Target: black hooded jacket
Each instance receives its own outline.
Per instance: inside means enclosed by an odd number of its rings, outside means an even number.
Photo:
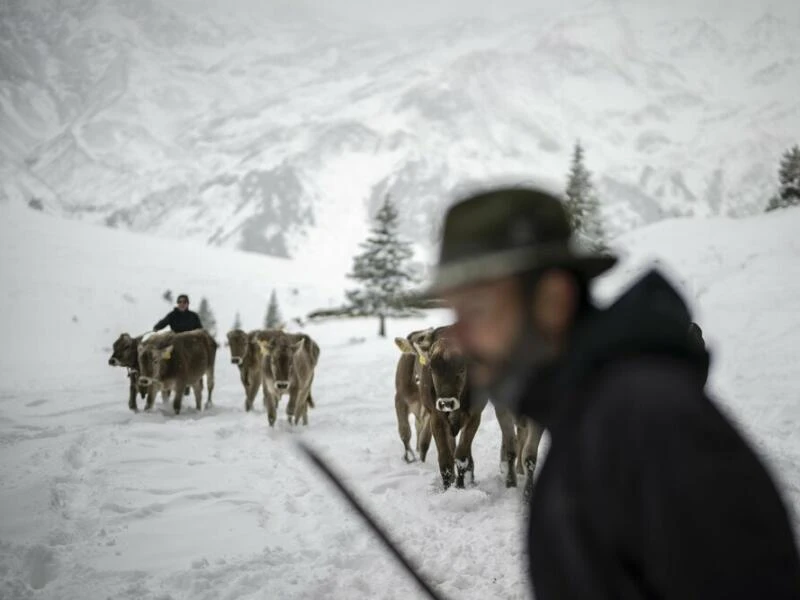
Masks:
[[[158,331],[165,328],[169,325],[172,330],[177,333],[186,332],[204,328],[203,327],[198,314],[189,310],[181,311],[177,308],[175,308],[169,313],[154,326],[154,331]]]
[[[530,569],[537,600],[606,599],[742,600],[765,599],[800,599],[800,563],[786,508],[764,466],[733,426],[708,399],[703,389],[709,366],[709,354],[686,335],[691,316],[675,290],[656,272],[650,272],[605,310],[593,312],[577,327],[567,354],[561,361],[537,372],[530,381],[520,409],[550,430],[551,446],[535,486],[530,508],[529,551]]]

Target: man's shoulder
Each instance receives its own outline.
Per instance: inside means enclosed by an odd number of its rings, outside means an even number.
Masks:
[[[589,380],[586,389],[590,399],[587,408],[597,418],[605,417],[614,421],[625,420],[644,424],[655,421],[662,424],[673,421],[689,414],[705,414],[712,407],[694,368],[690,363],[679,358],[660,355],[639,355],[641,356],[622,357],[599,368]]]

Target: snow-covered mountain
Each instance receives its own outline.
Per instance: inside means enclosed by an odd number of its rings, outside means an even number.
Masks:
[[[362,234],[368,213],[386,192],[402,203],[406,232],[422,244],[432,241],[449,191],[464,181],[499,176],[564,178],[575,139],[582,139],[612,230],[622,231],[670,215],[743,215],[759,211],[773,191],[778,156],[800,133],[800,16],[790,3],[770,7],[771,12],[723,6],[719,10],[642,6],[633,2],[597,3],[489,21],[467,19],[390,32],[349,29],[313,16],[303,3],[280,3],[244,18],[184,2],[113,0],[6,0],[0,7],[0,197],[19,203],[38,197],[47,211],[122,228],[281,256],[314,254],[344,265]]]

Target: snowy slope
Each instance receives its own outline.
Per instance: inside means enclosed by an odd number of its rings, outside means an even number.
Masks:
[[[404,465],[392,407],[393,374],[397,353],[391,341],[375,338],[375,321],[331,322],[306,328],[322,349],[309,428],[291,432],[283,418],[271,432],[260,406],[254,415],[244,413],[238,375],[221,348],[217,370],[216,408],[200,415],[190,408],[177,418],[159,404],[153,414],[132,414],[127,410],[124,372],[107,366],[107,347],[120,330],[143,331],[166,308],[158,297],[165,286],[185,285],[191,294],[208,294],[223,326],[239,308],[246,323],[258,324],[274,277],[287,315],[325,299],[327,286],[338,286],[310,268],[291,276],[285,269],[289,263],[97,228],[21,209],[0,224],[0,328],[4,341],[0,359],[0,598],[129,599],[414,598],[417,592],[340,500],[294,452],[291,442],[299,436],[322,449],[441,591],[454,598],[525,598],[522,543],[524,514],[518,492],[504,489],[498,467],[500,431],[489,409],[476,439],[477,487],[441,493],[435,463]],[[711,385],[722,406],[741,423],[777,474],[796,514],[800,514],[800,440],[795,432],[800,413],[798,369],[790,362],[800,346],[800,246],[795,233],[800,225],[800,209],[743,220],[670,220],[622,237],[616,243],[630,255],[623,265],[601,285],[604,298],[615,292],[654,256],[661,256],[694,303],[715,357]],[[403,334],[423,321],[391,322],[389,334]],[[446,323],[447,313],[431,313],[423,323]],[[296,284],[299,296],[295,303],[281,294]],[[173,266],[152,267],[174,257]]]
[[[284,3],[268,13],[237,10],[203,11],[194,3],[103,1],[9,0],[0,9],[0,193],[20,203],[37,196],[56,214],[80,217],[118,227],[276,255],[337,254],[345,264],[362,233],[367,214],[388,191],[404,205],[406,232],[423,244],[431,241],[448,190],[466,178],[513,174],[563,178],[574,139],[583,139],[612,228],[621,231],[671,215],[749,214],[760,210],[773,190],[777,159],[800,129],[798,15],[792,1],[753,5],[675,3],[658,8],[634,2],[566,2],[553,9],[496,21],[449,20],[426,27],[391,32],[350,30]]]

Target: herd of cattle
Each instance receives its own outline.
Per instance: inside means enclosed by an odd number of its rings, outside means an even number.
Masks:
[[[215,363],[218,344],[206,330],[196,330],[182,333],[168,332],[135,337],[123,332],[114,343],[109,365],[127,368],[130,383],[128,405],[131,410],[138,411],[137,394],[146,399],[145,411],[152,408],[156,394],[160,391],[164,403],[173,395],[173,408],[176,414],[180,414],[183,396],[194,390],[196,410],[202,410],[203,377],[207,388],[206,409],[212,405]],[[228,332],[228,343],[231,353],[231,362],[238,366],[246,397],[245,408],[250,411],[259,388],[263,389],[264,401],[270,426],[276,422],[278,403],[282,395],[288,394],[290,399],[286,409],[290,422],[308,424],[307,409],[314,406],[311,390],[314,374],[320,351],[318,346],[307,334],[292,334],[279,330],[260,330],[247,333],[239,329]]]
[[[448,326],[411,332],[406,338],[396,338],[395,343],[401,352],[396,368],[395,387],[395,406],[399,435],[404,447],[404,459],[409,462],[426,459],[431,440],[435,440],[441,477],[445,487],[464,487],[466,478],[474,480],[472,444],[488,401],[473,398],[466,383],[466,364]],[[159,391],[165,403],[172,396],[173,410],[179,415],[183,397],[193,389],[197,410],[202,410],[203,379],[207,390],[206,409],[212,405],[217,343],[205,329],[181,333],[159,333],[136,337],[123,333],[114,343],[109,365],[127,368],[130,383],[128,403],[131,410],[138,411],[137,396],[146,399],[145,410],[150,410]],[[286,412],[290,424],[308,424],[308,409],[314,407],[312,385],[321,349],[308,334],[271,330],[244,331],[237,329],[226,334],[232,363],[238,367],[245,394],[245,410],[250,412],[260,389],[270,427],[275,425],[279,400],[284,394],[289,396]],[[542,430],[536,423],[515,418],[506,410],[494,407],[501,430],[501,462],[506,468],[506,486],[516,487],[518,474],[526,475],[526,492],[530,489]],[[414,416],[416,429],[416,455],[411,446],[410,414]]]
[[[452,333],[452,325],[415,331],[394,341],[401,352],[395,374],[395,407],[399,435],[404,447],[404,459],[409,462],[426,459],[432,437],[436,445],[439,469],[444,487],[464,487],[466,478],[475,481],[472,445],[488,400],[475,398],[467,385],[466,362]],[[127,368],[130,381],[129,408],[137,412],[137,394],[146,399],[145,411],[151,408],[159,390],[165,403],[172,393],[175,414],[180,413],[182,398],[193,389],[197,411],[202,409],[203,376],[207,387],[206,408],[211,407],[217,342],[204,329],[182,333],[164,333],[138,337],[122,334],[115,342],[109,364]],[[245,410],[250,411],[260,388],[270,427],[275,425],[279,400],[284,394],[289,396],[286,412],[290,424],[308,424],[308,409],[315,407],[311,387],[320,352],[317,342],[305,333],[292,334],[281,330],[258,330],[247,332],[236,329],[226,335],[232,363],[238,367],[245,394]],[[531,492],[542,427],[529,419],[516,417],[502,407],[494,406],[501,432],[501,463],[505,468],[507,487],[517,487],[517,475],[525,475],[525,495]],[[690,324],[689,339],[702,351],[705,347],[702,332],[695,322]],[[416,432],[416,453],[411,447],[410,415],[414,416]]]

